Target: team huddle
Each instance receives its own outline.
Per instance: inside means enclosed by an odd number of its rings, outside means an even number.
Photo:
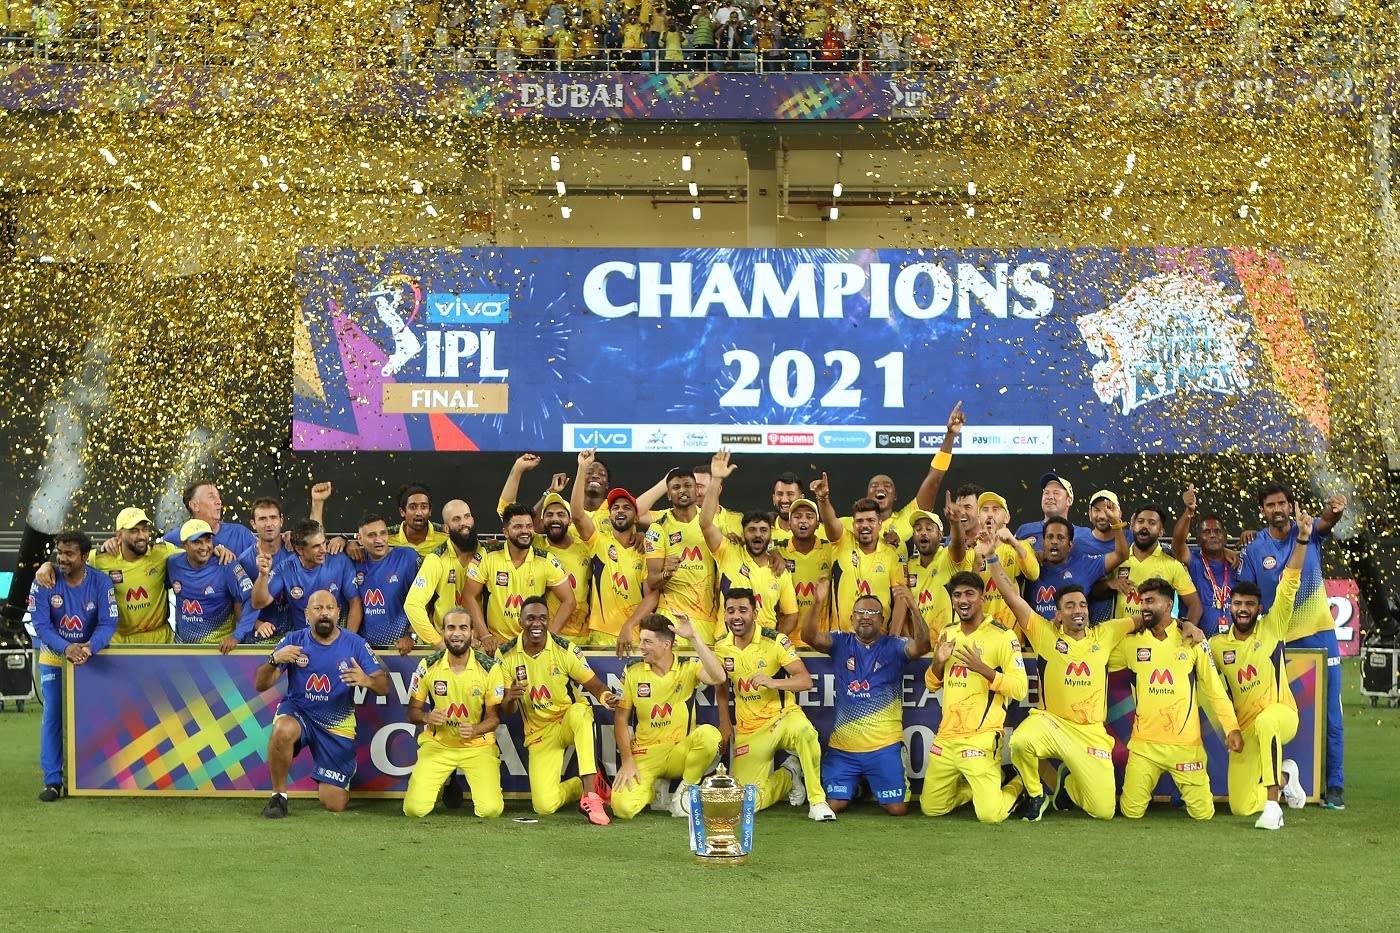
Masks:
[[[1162,774],[1170,774],[1191,817],[1214,815],[1199,714],[1204,706],[1227,736],[1229,809],[1270,830],[1283,826],[1281,802],[1302,805],[1297,769],[1281,752],[1299,723],[1284,664],[1284,644],[1326,644],[1333,627],[1321,581],[1320,546],[1346,506],[1336,495],[1316,518],[1303,512],[1285,486],[1267,485],[1258,497],[1265,528],[1240,552],[1229,551],[1217,516],[1196,517],[1196,491],[1188,486],[1169,552],[1163,549],[1166,509],[1142,503],[1125,519],[1116,494],[1102,489],[1089,499],[1089,526],[1072,525],[1073,484],[1054,472],[1041,477],[1043,518],[1012,530],[1005,498],[969,484],[939,496],[963,419],[958,408],[913,501],[896,509],[894,480],[878,474],[844,517],[837,514],[826,474],[806,484],[793,473],[775,478],[771,506],[740,513],[721,505],[724,483],[738,468],[725,450],[697,469],[676,468],[640,496],[611,485],[607,466],[590,451],[580,452],[574,478],[558,472],[533,506],[518,503],[520,485],[540,458],[521,455],[499,495],[502,541],[483,544],[466,501],[446,501],[434,525],[430,489],[411,483],[398,494],[399,522],[366,513],[353,540],[327,539],[321,522],[332,491],[326,482],[312,487],[311,517],[285,530],[281,503],[268,497],[253,502],[251,529],[224,521],[215,485],[200,481],[185,490],[189,521],[157,542],[141,508],[122,509],[112,538],[96,551],[82,532],[62,532],[31,590],[30,617],[41,643],[43,801],[62,797],[61,675],[114,643],[269,644],[255,677],[260,692],[286,681],[267,750],[274,792],[262,815],[285,817],[291,761],[308,748],[322,805],[344,810],[355,769],[355,691],[387,694],[389,674],[375,652],[429,649],[410,681],[408,719],[422,730],[402,809],[414,817],[463,804],[465,782],[478,817],[499,817],[504,808],[496,730],[505,718],[521,717],[534,811],[547,814],[573,803],[593,824],[634,817],[649,806],[684,817],[688,788],[724,759],[739,783],[756,785],[760,809],[784,799],[818,821],[833,821],[865,788],[883,810],[901,816],[910,805],[902,722],[905,675],[927,657],[926,686],[942,700],[918,806],[932,817],[971,803],[979,821],[1039,820],[1052,809],[1079,808],[1095,818],[1142,817]],[[830,655],[835,677],[833,731],[823,740],[796,700],[815,683],[798,649]],[[1136,711],[1120,787],[1107,720],[1109,672],[1129,671]],[[1342,807],[1339,691],[1329,688],[1326,805]],[[583,690],[612,713],[619,759],[611,782],[598,755],[594,709]],[[615,692],[589,666],[583,647],[610,648],[629,660]],[[1039,702],[1006,738],[1007,709],[1028,697],[1027,662],[1038,669]],[[696,693],[713,687],[718,725],[696,722]]]

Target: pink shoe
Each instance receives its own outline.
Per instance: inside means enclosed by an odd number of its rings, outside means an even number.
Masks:
[[[593,825],[607,825],[611,822],[601,798],[596,792],[590,792],[583,795],[579,803],[579,809]]]

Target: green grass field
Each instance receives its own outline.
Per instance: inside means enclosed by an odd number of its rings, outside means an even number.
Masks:
[[[263,800],[74,798],[47,805],[36,802],[39,705],[0,714],[0,807],[5,871],[0,874],[0,928],[11,930],[400,929],[592,930],[874,929],[881,925],[1009,930],[1384,929],[1400,909],[1400,815],[1395,784],[1400,762],[1400,711],[1363,705],[1354,661],[1346,667],[1348,811],[1287,810],[1285,830],[1267,834],[1222,811],[1209,824],[1193,824],[1183,811],[1158,806],[1141,822],[1096,823],[1079,814],[1049,814],[1042,824],[978,825],[968,808],[950,817],[892,819],[867,804],[825,826],[806,821],[805,810],[780,805],[758,816],[753,863],[737,870],[694,866],[681,821],[650,812],[630,823],[592,828],[573,810],[526,825],[511,818],[531,815],[523,802],[509,802],[505,818],[487,823],[470,816],[470,807],[412,822],[400,814],[398,800],[358,801],[347,814],[327,814],[309,800],[293,800],[291,817],[278,823],[258,819]]]

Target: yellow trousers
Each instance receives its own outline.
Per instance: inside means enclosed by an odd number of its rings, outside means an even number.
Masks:
[[[921,811],[927,816],[942,816],[971,801],[979,822],[999,824],[1008,817],[1020,792],[1019,781],[1003,787],[1000,750],[1000,733],[988,732],[961,739],[945,739],[936,735],[930,749],[920,800]]]
[[[597,772],[593,710],[587,702],[576,702],[570,706],[563,718],[526,737],[525,744],[529,755],[528,769],[532,803],[535,812],[541,814],[554,813],[564,805],[580,799],[584,789],[583,778],[589,778]],[[561,780],[565,753],[570,746],[575,747],[579,776]]]
[[[801,763],[809,804],[825,802],[826,797],[820,771],[821,747],[817,731],[800,707],[789,706],[765,726],[752,733],[735,733],[732,752],[732,775],[738,784],[755,784],[758,788],[757,809],[764,809],[781,799],[785,799],[792,788],[791,774],[784,769],[773,769],[773,762],[776,752],[781,749],[795,753]]]
[[[403,803],[403,811],[407,816],[422,817],[432,812],[439,793],[448,777],[457,769],[462,770],[468,783],[476,817],[493,818],[500,816],[504,807],[501,782],[499,749],[494,745],[478,747],[450,748],[428,739],[420,744],[417,762],[411,774]]]
[[[1112,741],[1102,724],[1083,725],[1067,722],[1036,708],[1022,724],[1014,729],[1009,744],[1012,763],[1021,777],[1027,793],[1037,797],[1045,792],[1039,773],[1039,762],[1044,759],[1060,759],[1070,770],[1065,786],[1075,804],[1096,819],[1112,819],[1115,807],[1115,784],[1112,760]]]
[[[622,819],[630,819],[649,806],[654,799],[656,780],[663,778],[680,778],[685,784],[697,784],[703,777],[706,769],[717,754],[721,739],[718,729],[711,725],[698,725],[682,742],[633,747],[632,752],[640,777],[638,782],[627,787],[615,784],[612,794],[613,815]]]
[[[1280,703],[1267,706],[1242,732],[1244,746],[1241,753],[1230,755],[1227,781],[1230,809],[1234,815],[1250,815],[1261,812],[1267,800],[1267,787],[1282,784],[1283,746],[1295,737],[1299,722],[1297,710]]]
[[[1180,792],[1188,813],[1195,820],[1210,820],[1215,811],[1206,765],[1207,757],[1203,746],[1181,746],[1133,741],[1128,745],[1129,755],[1119,807],[1120,813],[1126,818],[1137,819],[1143,816],[1162,773],[1170,774]]]

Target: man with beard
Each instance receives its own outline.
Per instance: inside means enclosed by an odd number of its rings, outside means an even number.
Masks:
[[[742,536],[743,513],[721,506],[717,507],[715,522],[722,530],[725,535]],[[707,463],[695,465],[692,470],[695,481],[695,498],[697,503],[703,503],[709,491],[712,481],[711,465]]]
[[[349,798],[349,787],[357,766],[354,744],[356,729],[354,690],[361,687],[381,697],[387,695],[390,677],[362,637],[338,626],[339,610],[337,596],[326,590],[316,590],[306,599],[306,626],[286,634],[256,671],[254,687],[259,692],[270,690],[285,671],[287,693],[276,709],[266,754],[274,792],[262,812],[263,818],[280,819],[288,813],[287,784],[291,762],[302,748],[309,748],[314,762],[311,778],[318,784],[318,796],[323,807],[331,812],[345,811]]]
[[[256,540],[255,545],[238,555],[238,564],[250,581],[255,580],[259,573],[257,559],[260,554],[269,557],[274,565],[282,559],[292,556],[292,551],[285,546],[283,538],[284,514],[279,500],[271,497],[261,497],[253,502],[251,509],[251,524]],[[292,627],[291,609],[285,599],[281,599],[260,610],[254,632],[255,639],[264,640],[279,637]]]
[[[419,643],[430,646],[437,651],[443,650],[442,626],[446,613],[453,608],[465,608],[467,604],[466,591],[469,567],[480,555],[474,517],[469,506],[463,500],[453,499],[444,505],[442,514],[448,540],[424,556],[405,602],[405,611]],[[392,534],[388,543],[394,544]]]
[[[1183,631],[1172,615],[1175,595],[1167,581],[1152,577],[1138,586],[1144,630],[1123,640],[1110,656],[1110,670],[1128,669],[1132,677],[1135,713],[1119,807],[1124,818],[1142,818],[1163,772],[1170,774],[1192,819],[1211,820],[1215,810],[1207,770],[1207,760],[1200,729],[1199,702],[1209,702],[1224,732],[1229,751],[1239,753],[1244,746],[1234,710],[1224,690],[1209,648]]]
[[[671,508],[659,513],[649,527],[645,537],[647,571],[646,588],[659,594],[658,612],[670,618],[685,614],[694,629],[708,645],[715,640],[715,606],[716,570],[699,525],[695,474],[690,469],[676,468],[667,473],[666,482]]]
[[[1042,531],[1042,551],[1039,576],[1034,584],[1027,584],[1026,595],[1037,612],[1045,619],[1054,619],[1056,612],[1056,594],[1060,586],[1075,585],[1088,593],[1097,582],[1116,569],[1130,555],[1126,539],[1118,534],[1116,551],[1108,555],[1080,552],[1077,543],[1077,529],[1066,519],[1052,515],[1044,521]],[[1121,517],[1114,508],[1112,514],[1117,524],[1121,524]]]
[[[1243,751],[1229,760],[1228,789],[1231,812],[1237,815],[1261,814],[1255,828],[1275,830],[1283,828],[1283,813],[1279,804],[1280,792],[1291,808],[1301,808],[1305,802],[1295,761],[1282,759],[1284,745],[1296,736],[1299,716],[1286,671],[1285,643],[1315,634],[1319,623],[1332,627],[1330,616],[1325,620],[1297,612],[1295,599],[1316,525],[1311,517],[1295,506],[1298,531],[1291,554],[1281,574],[1271,609],[1261,617],[1262,590],[1254,581],[1238,581],[1231,594],[1232,625],[1228,631],[1211,639],[1209,647],[1223,676],[1243,734]]]
[[[1052,518],[1059,518],[1068,521],[1070,510],[1074,502],[1073,487],[1067,478],[1053,472],[1048,472],[1039,477],[1042,490],[1042,520],[1024,523],[1014,531],[1015,538],[1032,541],[1032,547],[1039,550],[1043,539],[1045,523]],[[1081,539],[1090,533],[1091,528],[1071,525],[1074,538]]]
[[[832,546],[817,534],[822,531],[818,508],[815,502],[804,497],[793,501],[789,509],[789,537],[773,539],[774,550],[785,561],[787,574],[791,577],[799,613],[802,617],[816,605],[826,607],[817,602],[815,594],[820,581],[831,576]],[[804,643],[800,631],[790,636],[795,646],[802,647]],[[824,629],[829,628],[829,620],[823,615],[817,624]]]
[[[1181,602],[1191,623],[1197,626],[1203,613],[1199,596],[1185,568],[1161,547],[1160,540],[1165,530],[1166,510],[1155,503],[1144,503],[1135,510],[1132,521],[1133,545],[1128,558],[1118,568],[1118,576],[1107,581],[1106,586],[1117,593],[1114,616],[1120,618],[1140,612],[1140,599],[1136,591],[1137,584],[1154,577],[1164,579],[1171,585]]]
[[[174,602],[175,642],[183,644],[218,644],[221,653],[226,654],[253,634],[259,612],[251,603],[253,584],[237,562],[221,565],[212,560],[214,544],[212,530],[202,520],[192,519],[184,523],[180,532],[185,551],[172,556],[167,563],[167,575],[176,598]]]
[[[143,509],[131,507],[121,510],[115,523],[118,553],[94,552],[91,556],[91,566],[108,576],[114,587],[118,610],[118,624],[112,644],[161,644],[173,641],[173,632],[168,622],[169,609],[166,564],[168,558],[179,552],[179,548],[163,541],[151,542],[151,523]],[[50,576],[46,585],[54,584]]]
[[[311,594],[322,591],[329,592],[337,601],[346,627],[352,632],[358,632],[362,619],[362,604],[353,566],[345,554],[327,554],[326,537],[320,523],[307,519],[296,523],[289,534],[294,555],[283,559],[274,565],[271,558],[265,555],[257,556],[258,575],[253,585],[252,607],[261,610],[284,597],[294,615],[305,618]]]
[[[551,814],[567,803],[579,800],[579,809],[592,824],[605,825],[609,823],[604,804],[611,791],[598,773],[592,706],[576,694],[577,684],[613,710],[619,698],[607,689],[588,664],[579,648],[548,630],[550,614],[545,597],[526,597],[520,614],[522,635],[503,644],[497,653],[507,688],[500,715],[511,716],[519,706],[522,715],[532,803],[536,814]],[[565,752],[571,747],[575,748],[578,776],[561,781]]]
[[[775,629],[786,636],[796,629],[798,606],[791,577],[785,571],[777,575],[773,570],[769,547],[771,539],[771,518],[767,512],[750,512],[742,518],[742,547],[731,544],[714,521],[723,483],[737,468],[727,451],[721,450],[711,460],[711,479],[700,514],[700,526],[707,546],[715,559],[721,600],[733,588],[747,589],[754,594],[757,612],[756,623],[761,628]]]
[[[414,548],[421,558],[425,559],[432,553],[446,544],[450,535],[450,527],[438,528],[430,521],[431,511],[430,489],[425,485],[420,483],[409,483],[400,488],[397,497],[397,504],[402,519],[401,523],[391,528],[388,543],[391,547],[405,546]],[[446,515],[451,502],[444,506],[444,525],[447,525]]]
[[[893,605],[890,634],[904,635],[907,606],[893,598],[894,587],[907,584],[902,552],[880,539],[881,522],[878,503],[868,498],[857,500],[852,507],[852,531],[848,534],[830,502],[828,476],[824,473],[812,486],[832,548],[833,597],[829,615],[831,631],[844,630],[852,616],[856,596],[873,595],[884,605]]]
[[[1226,549],[1226,537],[1220,517],[1213,513],[1201,516],[1196,531],[1200,546],[1193,548],[1186,543],[1197,514],[1197,494],[1193,484],[1188,484],[1183,496],[1184,510],[1173,531],[1172,556],[1185,566],[1202,600],[1202,617],[1200,626],[1209,638],[1223,633],[1230,628],[1230,597],[1233,583],[1239,578],[1239,554]]]
[[[886,609],[872,596],[857,597],[850,632],[820,632],[818,624],[819,608],[814,607],[803,617],[803,638],[811,648],[831,656],[835,674],[834,723],[821,768],[828,805],[836,814],[846,809],[863,779],[880,806],[890,815],[901,816],[907,813],[908,782],[903,757],[903,703],[904,671],[907,663],[927,654],[931,648],[929,631],[918,612],[910,612],[911,639],[898,638],[884,634]],[[829,581],[824,579],[818,587],[817,602],[824,604],[829,594]],[[901,586],[896,592],[899,599],[912,600],[910,592]]]
[[[41,726],[40,762],[45,786],[38,799],[42,802],[55,802],[63,796],[64,717],[63,713],[65,664],[82,665],[109,645],[117,628],[119,613],[111,579],[85,563],[85,556],[91,548],[90,538],[80,531],[64,531],[55,536],[53,560],[57,577],[48,585],[35,578],[29,592],[28,613],[40,646],[38,661],[39,688],[43,707]]]
[[[1018,540],[1009,529],[1009,514],[1005,499],[995,492],[982,492],[977,499],[979,526],[975,540],[979,544],[985,542],[992,545],[1006,575],[1018,588],[1023,581],[1036,581],[1040,574],[1040,564],[1030,543]],[[993,580],[988,566],[978,557],[980,574],[987,586],[987,614],[1006,620],[1006,604],[998,585]],[[980,555],[984,552],[979,549],[975,554]]]
[[[592,548],[580,538],[571,534],[572,524],[570,506],[559,493],[551,492],[544,497],[540,516],[543,533],[535,536],[534,545],[557,559],[575,596],[574,610],[562,628],[556,632],[579,646],[589,644],[589,610],[591,601],[592,559]],[[558,600],[552,589],[548,595],[551,614],[558,611]]]
[[[472,796],[474,812],[478,818],[497,818],[503,811],[499,751],[495,736],[505,692],[502,668],[493,657],[471,649],[473,621],[463,609],[454,606],[445,613],[442,637],[446,648],[420,661],[410,683],[408,721],[424,727],[418,738],[419,753],[403,799],[403,812],[410,817],[424,817],[433,811],[440,789],[459,768],[465,776]],[[460,788],[450,782],[444,794],[446,805],[453,810],[461,804]],[[449,799],[455,789],[456,800]]]
[[[1076,535],[1075,547],[1078,554],[1110,554],[1116,551],[1118,538],[1131,544],[1126,522],[1122,521],[1120,500],[1112,490],[1103,489],[1091,494],[1089,509],[1090,534],[1081,539]],[[1113,616],[1117,594],[1104,583],[1088,590],[1090,609],[1090,624],[1095,625]],[[1116,520],[1114,514],[1120,515]]]
[[[971,553],[967,552],[964,566],[955,566],[951,558],[950,548],[944,548],[942,541],[944,524],[935,514],[922,510],[917,510],[910,515],[913,538],[914,556],[907,566],[908,588],[912,595],[915,607],[929,630],[940,631],[951,622],[952,614],[948,585],[954,573],[971,568]],[[962,526],[951,496],[947,494],[945,510],[951,532],[952,546],[962,550]]]
[[[482,555],[467,568],[467,581],[464,593],[464,606],[473,619],[477,641],[482,650],[494,652],[501,642],[516,637],[520,632],[520,612],[525,598],[553,593],[558,601],[549,626],[551,632],[559,633],[573,615],[575,607],[574,592],[559,561],[545,551],[534,546],[534,513],[525,506],[513,504],[506,507],[503,517],[504,543],[488,546]]]
[[[802,498],[802,484],[797,474],[790,472],[783,472],[775,479],[772,492],[773,509],[776,516],[773,531],[775,537],[792,535],[791,512],[792,504]]]
[[[931,460],[929,469],[921,483],[914,499],[895,511],[894,507],[897,497],[894,480],[886,474],[876,474],[869,479],[864,501],[874,502],[879,522],[878,531],[880,538],[898,549],[903,557],[908,557],[912,552],[909,546],[913,533],[910,520],[911,513],[917,509],[929,511],[937,508],[937,497],[942,480],[951,464],[952,453],[965,421],[959,400],[950,414],[940,450]],[[841,522],[847,531],[854,530],[856,517],[854,513],[849,517],[842,517]],[[843,614],[839,619],[844,626],[847,617]],[[829,540],[836,541],[827,529]],[[891,605],[890,600],[884,600],[885,605]]]
[[[717,754],[722,738],[716,726],[695,723],[695,695],[700,685],[717,685],[725,681],[725,673],[714,653],[684,615],[673,622],[658,613],[640,619],[638,641],[641,658],[624,666],[622,689],[614,718],[614,738],[621,758],[612,793],[613,815],[621,819],[630,819],[654,801],[658,783],[680,777],[680,784],[669,801],[672,817],[686,817],[685,801],[688,787],[699,782]],[[694,644],[695,656],[676,656],[674,648],[678,636]]]
[[[418,571],[420,557],[413,548],[405,546],[390,547],[387,521],[380,515],[367,512],[360,520],[357,538],[363,549],[363,558],[353,561],[356,585],[360,588],[363,613],[362,635],[374,649],[396,649],[402,657],[414,649],[415,643],[405,604]]]
[[[624,489],[614,489],[607,492],[605,520],[596,521],[597,512],[585,508],[585,478],[593,475],[594,451],[586,449],[578,454],[578,473],[571,496],[571,513],[580,538],[590,549],[592,582],[589,612],[589,644],[596,647],[616,646],[618,657],[626,657],[631,652],[633,634],[638,621],[655,610],[658,598],[655,592],[644,592],[646,571],[642,532],[637,528],[638,501]]]
[[[1071,801],[1095,819],[1112,819],[1115,807],[1115,782],[1112,758],[1113,740],[1103,726],[1107,715],[1107,665],[1112,652],[1125,637],[1143,628],[1140,617],[1114,619],[1088,628],[1088,596],[1077,585],[1058,587],[1055,621],[1046,621],[1019,595],[987,542],[979,542],[978,549],[1028,641],[1038,655],[1040,703],[1013,732],[1009,744],[1012,762],[1023,782],[1022,820],[1037,822],[1052,803],[1058,809],[1067,809]],[[1046,759],[1058,759],[1063,763],[1057,771],[1049,766]],[[1044,780],[1054,785],[1051,795],[1045,795]]]
[[[792,695],[812,688],[813,679],[786,636],[772,629],[758,629],[753,591],[735,587],[724,597],[724,620],[728,631],[716,641],[714,651],[728,679],[716,687],[720,732],[732,752],[734,780],[741,785],[754,784],[758,790],[757,809],[765,809],[784,796],[793,807],[809,802],[808,818],[818,821],[835,820],[835,814],[826,803],[820,772],[821,751],[818,733]],[[774,769],[774,756],[779,749],[791,752],[780,768]],[[734,716],[731,722],[728,702],[731,689],[734,697]]]
[[[1304,534],[1293,519],[1295,503],[1291,490],[1283,484],[1271,483],[1261,489],[1258,496],[1260,512],[1266,527],[1244,550],[1239,580],[1254,582],[1260,589],[1262,610],[1271,611],[1284,565],[1292,551],[1293,543],[1300,535],[1310,541],[1310,549],[1303,564],[1298,592],[1295,597],[1294,614],[1313,626],[1311,634],[1290,642],[1290,647],[1326,649],[1327,657],[1326,791],[1323,806],[1329,809],[1344,809],[1344,735],[1341,700],[1341,658],[1322,573],[1322,544],[1331,537],[1331,530],[1341,518],[1347,503],[1346,496],[1338,494],[1329,497],[1310,534]]]
[[[1002,788],[1001,749],[1006,704],[1024,699],[1029,686],[1015,634],[986,613],[986,588],[979,575],[959,570],[948,583],[955,619],[942,629],[925,681],[930,692],[943,691],[941,726],[930,746],[920,806],[926,816],[941,816],[970,801],[980,823],[1001,823],[1010,813],[1020,789],[1012,785]],[[983,543],[987,558],[996,561],[990,543]]]

